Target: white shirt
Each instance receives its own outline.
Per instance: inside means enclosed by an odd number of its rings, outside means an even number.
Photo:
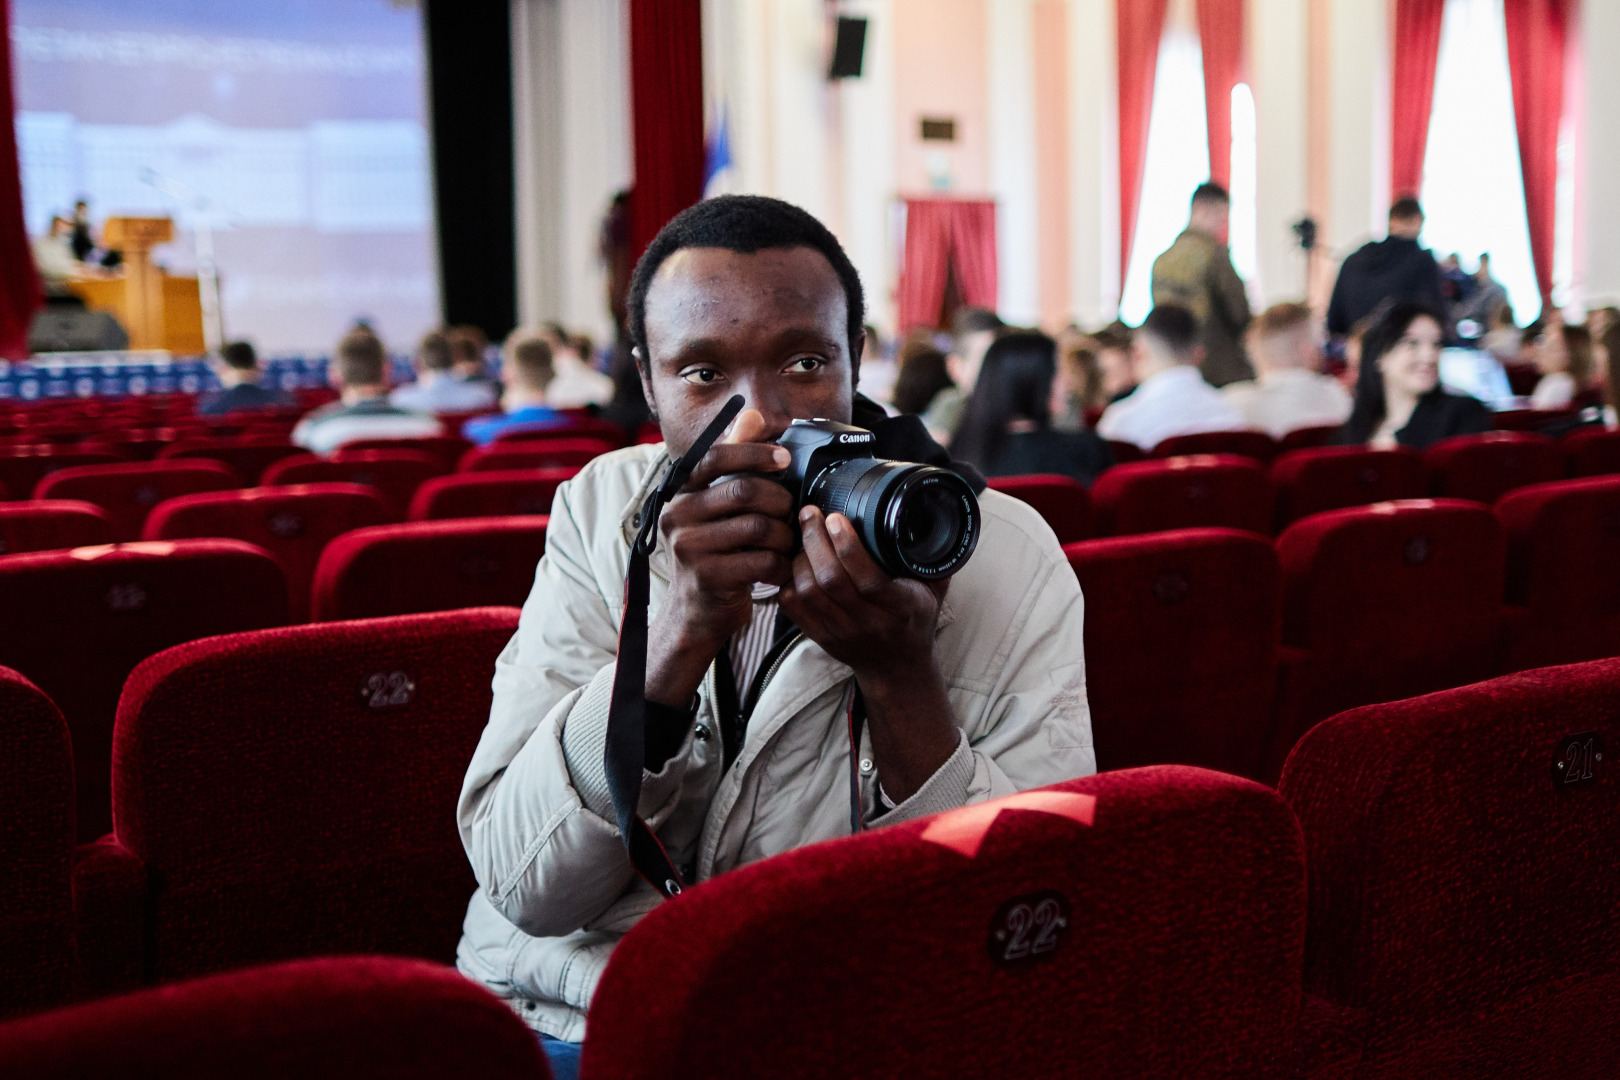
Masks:
[[[1182,365],[1159,372],[1144,381],[1127,397],[1107,407],[1095,429],[1104,439],[1132,443],[1148,451],[1166,439],[1185,434],[1243,429],[1247,426],[1241,413],[1202,377],[1196,366]]]
[[[1530,398],[1530,408],[1543,410],[1567,408],[1572,404],[1576,393],[1576,385],[1572,375],[1567,372],[1551,372],[1539,379]]]
[[[580,408],[591,404],[604,405],[610,402],[614,393],[613,380],[608,376],[591,368],[578,359],[568,354],[559,352],[554,358],[554,379],[546,386],[545,405],[554,409]]]
[[[497,403],[497,394],[492,383],[464,382],[450,373],[425,373],[415,382],[396,387],[390,394],[389,402],[399,408],[432,414],[470,412],[494,408]]]
[[[1242,415],[1249,426],[1264,430],[1277,439],[1296,429],[1341,424],[1349,417],[1354,402],[1345,388],[1336,380],[1303,368],[1284,368],[1261,376],[1258,381],[1233,383],[1223,388],[1222,394]]]

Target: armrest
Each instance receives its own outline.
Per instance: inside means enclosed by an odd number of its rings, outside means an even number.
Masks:
[[[99,997],[138,988],[144,981],[143,933],[146,872],[143,862],[110,834],[75,849],[72,875],[77,946],[76,993],[81,998]]]
[[[1295,1075],[1310,1080],[1336,1080],[1353,1076],[1362,1056],[1365,1037],[1366,1010],[1341,1006],[1307,992],[1303,995],[1300,1025],[1295,1046],[1296,1054]]]

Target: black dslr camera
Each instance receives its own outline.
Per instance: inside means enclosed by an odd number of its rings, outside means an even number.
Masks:
[[[795,495],[795,511],[812,504],[825,514],[842,513],[852,522],[858,535],[881,568],[891,576],[933,581],[956,573],[972,555],[980,535],[980,510],[972,488],[956,473],[934,466],[878,459],[872,454],[876,436],[866,429],[821,419],[793,421],[777,443],[792,452],[792,463],[776,478]]]

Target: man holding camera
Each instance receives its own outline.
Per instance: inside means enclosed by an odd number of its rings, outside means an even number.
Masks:
[[[493,712],[462,789],[459,826],[480,887],[468,909],[458,966],[515,1005],[566,1069],[566,1042],[582,1040],[589,999],[615,941],[662,898],[635,874],[618,829],[603,760],[630,551],[648,495],[735,394],[746,408],[662,513],[651,559],[651,613],[647,643],[645,761],[638,810],[687,884],[700,882],[751,861],[866,827],[904,821],[1095,771],[1084,670],[1081,592],[1050,529],[1028,505],[989,490],[980,495],[977,552],[946,582],[885,574],[848,517],[796,502],[779,478],[791,458],[776,441],[796,418],[852,423],[876,433],[876,457],[950,465],[914,418],[891,419],[854,392],[865,308],[859,280],[836,239],[808,213],[772,199],[730,196],[701,202],[664,227],[637,268],[630,296],[630,331],[646,393],[666,441],[599,457],[556,493],[546,550],[518,632],[497,663]]]

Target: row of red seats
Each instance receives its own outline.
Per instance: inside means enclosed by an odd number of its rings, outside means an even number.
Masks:
[[[996,477],[990,485],[1036,505],[1064,543],[1098,536],[1125,535],[1188,527],[1229,527],[1270,534],[1315,513],[1384,501],[1437,496],[1493,503],[1505,493],[1527,485],[1563,479],[1620,473],[1620,432],[1599,432],[1558,443],[1544,436],[1514,431],[1445,439],[1422,454],[1406,448],[1327,447],[1290,451],[1265,467],[1251,458],[1229,454],[1194,455],[1117,465],[1103,473],[1089,490],[1065,476]]]
[[[1109,772],[767,858],[695,887],[652,911],[615,947],[592,1005],[582,1062],[585,1077],[1238,1076],[1607,1076],[1620,1051],[1612,1001],[1620,986],[1620,788],[1601,752],[1620,735],[1620,660],[1528,672],[1434,695],[1351,711],[1317,726],[1292,752],[1278,789],[1182,765]],[[26,875],[25,905],[0,908],[0,927],[27,927],[39,948],[0,953],[12,967],[0,984],[13,1013],[117,986],[74,984],[75,974],[173,979],[325,953],[383,951],[449,962],[471,880],[452,824],[457,788],[488,703],[488,671],[503,628],[496,612],[303,628],[199,642],[161,655],[137,672],[120,713],[118,833],[87,855],[67,851],[65,734],[48,701],[17,677],[0,677],[10,747],[0,767],[22,762],[30,829],[1,834],[0,875]],[[257,969],[44,1014],[0,1027],[0,1071],[8,1075],[284,1075],[309,1049],[313,1076],[416,1076],[403,1051],[455,1074],[538,1068],[534,1039],[510,1011],[472,986],[405,962],[368,959]],[[98,949],[124,946],[118,971]]]

